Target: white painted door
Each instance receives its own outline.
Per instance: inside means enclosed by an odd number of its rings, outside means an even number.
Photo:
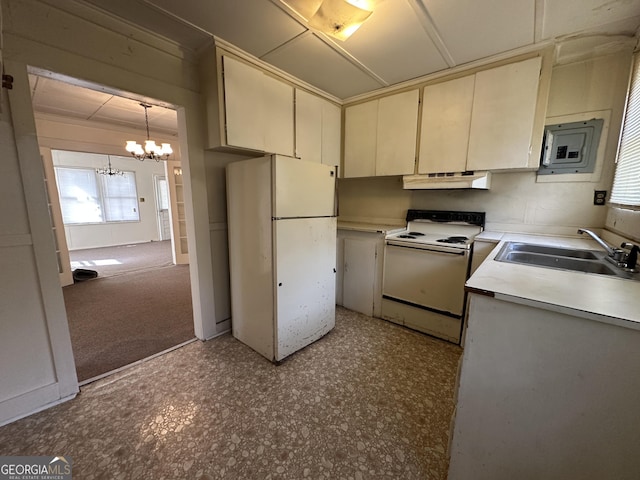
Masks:
[[[344,238],[344,249],[343,292],[342,305],[347,308],[364,314],[369,316],[373,316],[374,292],[374,282],[376,270],[376,241],[356,238]]]
[[[169,211],[170,206],[167,180],[165,176],[154,175],[155,183],[156,203],[158,226],[159,240],[171,240],[171,225]]]
[[[336,232],[337,222],[335,217],[323,218],[286,219],[274,221],[275,251],[276,324],[275,341],[276,347],[275,360],[280,360],[320,338],[331,330],[335,324],[335,304]]]

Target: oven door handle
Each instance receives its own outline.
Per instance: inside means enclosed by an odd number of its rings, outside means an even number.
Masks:
[[[437,249],[425,247],[419,247],[409,246],[404,244],[400,245],[401,244],[392,243],[391,241],[387,241],[387,246],[399,248],[404,248],[414,250],[422,251],[426,251],[434,253],[440,253],[450,255],[463,256],[467,254],[468,250],[452,251],[448,251]]]

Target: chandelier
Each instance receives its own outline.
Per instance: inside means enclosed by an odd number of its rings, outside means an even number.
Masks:
[[[152,159],[156,161],[165,160],[173,153],[173,151],[169,143],[163,143],[159,146],[154,142],[156,141],[150,139],[148,115],[148,109],[152,107],[151,105],[143,103],[139,103],[145,110],[145,120],[147,136],[144,147],[135,141],[127,141],[125,147],[125,148],[132,156],[141,161],[148,159]]]
[[[120,175],[120,176],[124,175],[124,172],[118,169],[112,167],[110,159],[110,156],[106,156],[108,157],[108,165],[107,167],[99,168],[96,169],[96,173],[103,175],[110,175],[108,176]]]

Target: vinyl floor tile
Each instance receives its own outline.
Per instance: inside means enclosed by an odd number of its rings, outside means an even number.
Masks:
[[[228,334],[207,342],[196,342],[84,387],[76,399],[0,428],[0,455],[63,455],[72,459],[74,479],[354,479],[445,479],[448,465],[447,454],[457,364],[462,351],[458,346],[338,307],[336,328],[322,339],[286,359],[277,367]]]

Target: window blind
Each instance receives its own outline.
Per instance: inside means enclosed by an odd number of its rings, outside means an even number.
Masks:
[[[640,206],[640,63],[639,59],[640,53],[636,53],[624,120],[622,134],[618,151],[617,165],[610,199],[610,203],[626,206]]]
[[[117,175],[111,176],[101,176],[106,221],[110,222],[131,221],[139,221],[139,216],[135,175],[133,172],[123,172],[122,176]]]
[[[68,168],[56,167],[55,170],[64,225],[65,224],[98,223],[103,222],[102,209],[94,170],[75,168]]]

